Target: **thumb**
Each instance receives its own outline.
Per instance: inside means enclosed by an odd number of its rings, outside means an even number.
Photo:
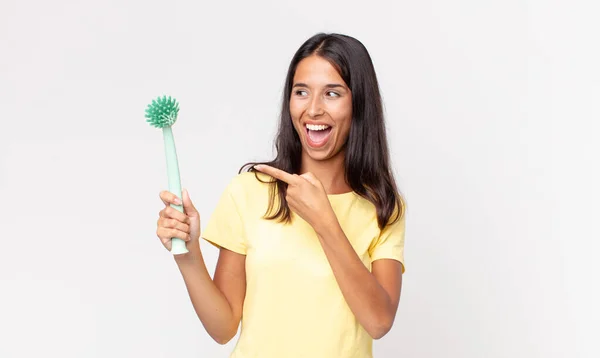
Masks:
[[[182,193],[183,205],[186,214],[190,216],[194,216],[198,214],[198,212],[193,204],[191,200],[188,192],[187,189],[183,189]]]
[[[307,172],[301,175],[301,176],[313,185],[318,187],[321,186],[321,182],[318,179],[314,174],[310,172]]]

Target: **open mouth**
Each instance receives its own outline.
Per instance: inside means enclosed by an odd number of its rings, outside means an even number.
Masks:
[[[325,145],[329,139],[332,131],[332,126],[321,124],[323,125],[306,124],[307,135],[307,139],[308,143],[311,147],[317,148],[321,147]]]

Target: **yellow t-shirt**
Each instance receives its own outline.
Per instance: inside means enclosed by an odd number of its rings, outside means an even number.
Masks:
[[[245,172],[234,177],[222,195],[201,236],[213,245],[246,255],[246,265],[247,285],[242,317],[240,337],[231,356],[237,358],[372,358],[372,339],[357,320],[347,304],[337,283],[330,265],[313,228],[299,216],[294,214],[292,223],[287,225],[274,220],[263,219],[269,200],[269,185],[259,182],[253,173]],[[377,224],[375,206],[353,192],[327,196],[343,230],[365,266],[371,270],[371,261],[385,258],[394,259],[403,263],[404,239],[404,217],[381,231]],[[271,177],[264,174],[259,174],[262,181],[270,181]]]

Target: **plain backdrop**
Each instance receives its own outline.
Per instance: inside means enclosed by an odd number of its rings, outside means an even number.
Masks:
[[[600,94],[598,4],[591,1],[470,1],[246,1],[212,2],[182,1],[53,1],[1,0],[0,11],[0,357],[227,357],[238,337],[223,347],[212,341],[196,317],[174,260],[155,237],[156,221],[162,206],[157,193],[168,187],[162,133],[145,122],[144,109],[152,99],[164,94],[174,96],[182,107],[174,129],[182,180],[206,223],[224,187],[246,161],[271,159],[285,71],[294,52],[309,37],[320,31],[350,34],[364,43],[373,58],[384,99],[394,170],[408,205],[403,293],[395,325],[388,335],[375,343],[375,357],[547,358],[600,357],[597,337],[599,333],[598,246],[598,129]],[[210,272],[214,270],[218,251],[202,244]]]

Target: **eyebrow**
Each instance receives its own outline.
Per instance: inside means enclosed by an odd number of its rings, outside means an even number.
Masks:
[[[325,84],[325,88],[344,88],[346,87],[340,84],[327,84],[326,86]],[[309,86],[304,83],[297,83],[293,85],[293,88],[300,87],[304,87],[308,88]]]

